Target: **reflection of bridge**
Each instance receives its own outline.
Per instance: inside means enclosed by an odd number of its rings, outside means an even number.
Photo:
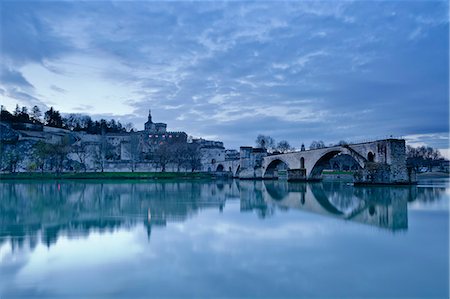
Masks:
[[[258,210],[263,217],[274,212],[274,207],[285,209],[297,209],[342,219],[376,226],[392,230],[400,230],[407,229],[407,202],[414,199],[416,187],[364,187],[358,188],[340,183],[289,183],[285,181],[266,181],[260,182],[240,181],[241,206],[243,210]],[[251,192],[252,189],[261,189],[261,193]]]
[[[277,209],[297,209],[346,220],[365,223],[392,230],[407,229],[407,202],[412,201],[418,196],[428,200],[436,197],[436,192],[444,192],[446,188],[388,187],[355,187],[339,183],[289,183],[285,181],[229,181],[194,182],[190,181],[178,182],[136,182],[128,183],[112,182],[90,183],[69,181],[59,182],[0,182],[0,224],[0,244],[9,240],[19,246],[25,242],[36,245],[39,235],[48,246],[56,242],[60,235],[87,235],[92,231],[110,231],[120,227],[145,224],[149,235],[153,226],[165,226],[167,222],[185,221],[202,209],[211,208],[222,210],[228,200],[240,199],[241,211],[255,210],[263,218],[275,213]]]
[[[355,179],[357,183],[392,184],[403,184],[414,183],[415,179],[406,166],[405,141],[400,139],[385,139],[371,142],[336,146],[332,147],[273,155],[269,155],[263,150],[250,147],[241,147],[239,163],[228,163],[231,165],[225,165],[226,170],[231,168],[235,176],[244,179],[279,179],[284,178],[290,180],[316,180],[321,178],[322,170],[326,169],[329,165],[329,161],[334,157],[338,155],[347,155],[351,157],[356,161],[360,168],[355,174]]]

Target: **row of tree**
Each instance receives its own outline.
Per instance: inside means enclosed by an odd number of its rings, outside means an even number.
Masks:
[[[266,149],[270,152],[274,152],[285,153],[294,150],[294,148],[290,145],[288,141],[284,140],[281,141],[277,143],[273,137],[266,135],[259,134],[257,137],[255,142],[257,147]]]
[[[133,125],[129,123],[122,125],[120,121],[112,119],[108,121],[104,119],[94,121],[90,116],[81,114],[69,114],[66,116],[62,116],[60,112],[51,107],[43,114],[38,106],[34,106],[30,109],[24,106],[20,108],[17,104],[13,113],[10,113],[2,104],[0,114],[0,121],[8,123],[28,123],[40,125],[45,125],[58,128],[62,128],[74,131],[84,131],[91,134],[100,134],[109,133],[128,132],[133,131]]]
[[[273,137],[266,135],[259,134],[257,137],[255,142],[257,147],[263,148],[267,150],[272,153],[284,153],[296,150],[290,145],[288,141],[284,140],[277,143]],[[321,139],[317,141],[313,141],[309,147],[309,149],[318,149],[327,147]],[[330,147],[334,146],[339,145],[343,146],[349,143],[341,139],[337,144],[329,144]],[[306,150],[303,143],[300,150]]]
[[[41,141],[34,144],[30,151],[19,150],[17,146],[8,151],[2,147],[0,169],[4,171],[16,172],[21,168],[25,168],[29,171],[38,171],[43,172],[47,171],[59,173],[66,171],[86,171],[93,166],[94,170],[103,172],[108,161],[118,160],[121,157],[116,155],[113,146],[104,140],[97,145],[77,144],[71,144],[70,139],[66,137],[56,144],[51,144]],[[132,143],[130,147],[130,152],[129,163],[131,171],[135,171],[139,162],[151,162],[157,168],[165,172],[169,164],[176,167],[177,171],[186,170],[193,172],[200,169],[201,165],[200,150],[197,144],[179,143],[170,145],[166,144],[161,145],[153,152],[143,155],[138,145]],[[22,165],[26,161],[28,165]]]
[[[407,145],[406,149],[407,163],[408,166],[414,168],[417,172],[421,172],[421,168],[425,168],[429,171],[432,171],[433,166],[437,166],[441,161],[442,163],[443,158],[439,150],[435,149],[431,147],[427,146],[414,147]]]

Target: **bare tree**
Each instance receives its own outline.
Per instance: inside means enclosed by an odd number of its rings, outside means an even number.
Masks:
[[[96,165],[97,169],[100,168],[101,172],[104,172],[106,158],[106,154],[108,145],[105,134],[103,131],[102,134],[100,138],[100,141],[98,145],[95,149],[93,157],[94,159],[94,164]]]
[[[414,168],[418,172],[421,167],[427,167],[428,171],[432,171],[433,163],[434,165],[436,161],[443,158],[438,150],[431,147],[421,146],[416,148],[408,145],[406,148],[407,161],[407,165]]]
[[[155,158],[157,165],[161,168],[161,172],[165,172],[166,170],[166,165],[170,163],[172,159],[172,155],[169,146],[166,144],[161,144],[155,152]]]
[[[189,167],[191,170],[191,172],[193,172],[201,167],[201,161],[200,152],[197,145],[193,144],[189,144],[187,145],[186,158],[186,163]]]
[[[265,135],[259,134],[256,139],[255,142],[257,147],[263,148],[267,150],[273,150],[275,147],[275,141],[272,137]]]
[[[317,149],[324,148],[326,147],[323,141],[319,140],[320,141],[313,141],[310,146],[310,149]]]
[[[126,132],[130,132],[134,131],[134,127],[132,123],[130,122],[129,122],[125,124],[125,128]]]
[[[17,171],[24,159],[24,157],[20,152],[16,150],[13,150],[6,153],[5,165],[6,163],[6,168],[9,172],[13,173],[17,172]]]
[[[136,134],[131,134],[130,141],[130,161],[131,171],[133,172],[135,171],[137,162],[140,160],[140,156],[141,150],[139,140],[139,136]]]
[[[276,150],[282,153],[284,153],[288,152],[292,150],[292,148],[287,140],[283,140],[279,142],[276,147]]]
[[[70,151],[71,147],[70,144],[69,139],[66,135],[61,141],[56,144],[55,143],[52,147],[52,156],[53,156],[55,160],[56,170],[58,173],[63,171],[64,169],[64,163],[67,159],[67,156]]]
[[[84,172],[88,171],[87,170],[86,162],[87,154],[86,144],[80,142],[80,144],[72,146],[72,151],[77,157],[79,161],[83,168]]]
[[[183,143],[177,143],[173,145],[172,146],[172,161],[176,164],[177,168],[177,171],[180,172],[181,167],[186,164],[187,164],[188,156],[188,148],[187,144]]]
[[[103,172],[104,172],[105,163],[104,152],[100,142],[99,146],[96,147],[93,153],[94,164],[96,167],[96,169],[100,169],[102,173]]]

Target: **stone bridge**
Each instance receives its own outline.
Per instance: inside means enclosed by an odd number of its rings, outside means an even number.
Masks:
[[[320,180],[323,170],[329,168],[329,160],[338,155],[349,155],[356,161],[359,166],[358,170],[354,172],[355,179],[355,183],[372,184],[408,184],[415,183],[415,176],[406,166],[406,155],[405,140],[401,139],[385,139],[371,142],[343,145],[317,149],[293,152],[282,154],[268,155],[266,151],[258,148],[246,147],[241,147],[239,163],[227,165],[227,169],[231,170],[234,176],[243,179],[276,179],[299,180]]]

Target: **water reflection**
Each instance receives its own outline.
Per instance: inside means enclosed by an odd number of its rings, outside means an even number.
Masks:
[[[445,187],[355,187],[340,182],[307,183],[291,183],[275,181],[249,181],[197,182],[104,182],[90,183],[65,181],[56,183],[46,182],[1,182],[0,221],[0,244],[10,240],[12,248],[21,247],[25,241],[34,249],[39,239],[48,246],[53,245],[61,234],[71,237],[87,236],[93,230],[101,232],[114,230],[120,227],[132,227],[139,223],[145,224],[149,240],[153,227],[165,227],[168,222],[184,221],[203,209],[212,208],[222,211],[227,201],[240,200],[240,212],[255,211],[260,218],[270,217],[278,211],[295,210],[310,212],[339,219],[367,224],[394,231],[408,229],[407,203],[417,200],[424,201],[431,201],[437,198],[445,191]]]

